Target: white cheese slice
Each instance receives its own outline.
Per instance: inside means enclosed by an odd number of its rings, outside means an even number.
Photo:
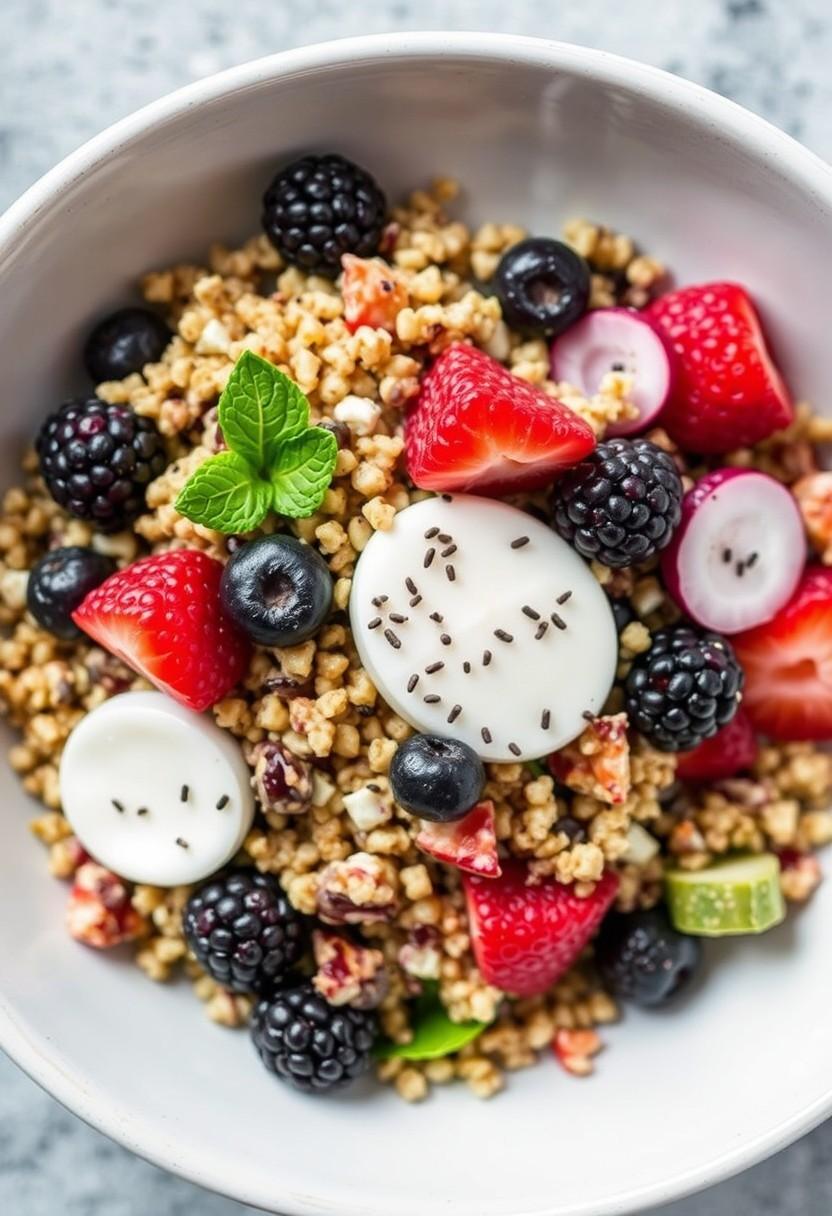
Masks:
[[[615,676],[618,637],[607,597],[581,558],[551,529],[533,517],[500,501],[460,494],[426,499],[397,514],[392,529],[374,533],[358,561],[351,591],[349,614],[360,659],[385,700],[418,731],[463,739],[486,760],[509,761],[542,756],[574,739],[585,727],[585,715],[600,713]]]

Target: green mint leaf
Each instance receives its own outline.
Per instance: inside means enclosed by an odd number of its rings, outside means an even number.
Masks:
[[[270,470],[272,489],[272,507],[279,514],[294,518],[308,517],[317,510],[332,479],[337,456],[337,442],[333,433],[322,428],[314,427],[280,445],[277,460]]]
[[[261,523],[270,509],[272,492],[270,484],[259,477],[249,463],[240,455],[234,452],[222,452],[203,463],[189,479],[177,498],[175,506],[179,513],[196,523],[227,534],[250,531]]]
[[[416,1001],[411,1022],[414,1037],[408,1044],[397,1044],[387,1040],[380,1041],[373,1051],[377,1059],[399,1058],[409,1060],[428,1060],[441,1058],[459,1051],[479,1036],[486,1027],[485,1023],[474,1021],[455,1023],[450,1020],[436,993],[436,985],[426,985],[424,994]]]
[[[271,363],[250,351],[245,351],[237,361],[219,401],[219,422],[228,447],[246,459],[258,473],[266,475],[277,460],[282,443],[301,435],[308,428],[309,414],[308,401],[298,386]]]

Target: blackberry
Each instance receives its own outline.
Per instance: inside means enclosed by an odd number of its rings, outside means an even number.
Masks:
[[[105,318],[92,330],[84,349],[84,364],[95,385],[108,380],[120,380],[134,373],[140,373],[146,364],[159,361],[172,335],[170,329],[158,315],[144,308],[130,306]]]
[[[62,640],[72,640],[82,636],[82,632],[73,622],[72,613],[93,589],[97,587],[117,569],[116,561],[89,548],[71,546],[52,550],[39,559],[32,568],[27,585],[27,608],[40,626]]]
[[[734,717],[738,707],[743,680],[743,674],[730,643],[718,634],[699,630],[691,626],[677,626],[661,630],[654,635],[650,649],[635,660],[625,683],[626,707],[631,724],[660,750],[671,752],[692,749],[715,734]]]
[[[701,945],[697,938],[676,932],[661,908],[625,915],[613,915],[605,919],[594,947],[596,964],[604,984],[615,996],[643,1007],[659,1006],[679,993],[691,980],[701,961]]]
[[[370,174],[339,155],[307,155],[279,171],[263,197],[262,225],[271,242],[286,261],[308,272],[334,277],[340,273],[342,255],[349,252],[367,258],[378,251],[387,208],[385,196]]]
[[[279,983],[300,958],[305,945],[305,929],[302,917],[293,908],[275,877],[249,868],[240,868],[211,881],[191,896],[183,912],[183,931],[189,945],[199,962],[220,985],[238,993],[262,992]]]
[[[92,523],[102,532],[120,531],[141,513],[145,506],[145,487],[165,470],[167,459],[162,440],[152,419],[138,416],[129,406],[108,404],[97,398],[70,400],[45,422],[36,441],[41,473],[53,498],[72,515]]]
[[[377,1022],[374,1014],[345,1006],[336,1008],[328,1004],[315,990],[311,983],[279,992],[270,999],[265,997],[256,1005],[251,1026],[253,1041],[265,1068],[303,1092],[318,1093],[342,1088],[369,1068],[371,1051],[377,1036]]]
[[[677,468],[668,454],[646,439],[613,439],[598,445],[591,456],[563,475],[554,488],[554,527],[584,558],[597,560],[608,567],[621,568],[643,562],[666,547],[680,521],[683,488]]]

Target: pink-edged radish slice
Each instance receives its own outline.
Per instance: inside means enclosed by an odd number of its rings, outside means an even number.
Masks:
[[[799,509],[790,491],[770,476],[753,470],[723,467],[702,478],[683,500],[681,524],[662,558],[662,573],[670,594],[691,618],[705,627],[729,635],[769,622],[791,598],[800,580],[807,558],[807,544]]]
[[[672,379],[671,363],[663,340],[652,326],[633,309],[611,308],[590,311],[553,342],[551,349],[551,369],[553,380],[569,382],[587,396],[597,394],[605,374],[619,372],[633,376],[634,385],[631,400],[638,410],[638,416],[609,426],[606,433],[610,437],[627,435],[643,431],[660,413],[669,396]]]

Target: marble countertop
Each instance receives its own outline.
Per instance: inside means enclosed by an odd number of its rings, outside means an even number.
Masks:
[[[626,54],[691,77],[765,115],[822,155],[832,160],[832,10],[828,0],[615,0],[543,0],[309,0],[192,0],[178,5],[149,0],[0,0],[0,210],[66,153],[107,124],[182,83],[270,51],[354,33],[412,29],[483,29],[557,37]],[[253,1210],[207,1194],[134,1158],[64,1111],[0,1056],[0,1211],[15,1216],[243,1216]],[[832,1121],[776,1158],[709,1192],[661,1210],[660,1216],[731,1216],[752,1211],[758,1216],[826,1216],[832,1209]]]

